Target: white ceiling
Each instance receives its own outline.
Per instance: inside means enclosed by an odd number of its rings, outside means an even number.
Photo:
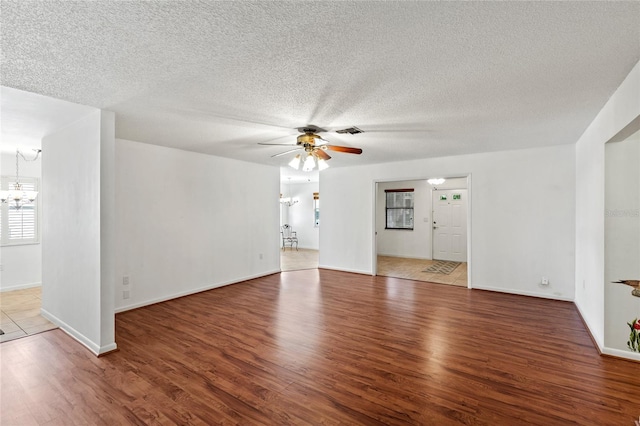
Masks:
[[[7,87],[0,86],[0,113],[1,123],[0,130],[2,143],[0,147],[1,152],[15,152],[16,149],[25,150],[40,148],[42,137],[69,124],[85,115],[98,110],[97,108],[81,105]]]
[[[258,142],[294,143],[297,127],[313,124],[333,130],[356,125],[366,132],[358,135],[324,134],[332,143],[363,148],[362,156],[335,153],[330,163],[333,167],[490,151],[574,143],[640,58],[640,2],[331,2],[97,1],[87,2],[2,0],[1,30],[2,85],[116,112],[116,136],[122,138],[272,165],[284,166],[292,156],[269,157],[288,148],[259,146]]]

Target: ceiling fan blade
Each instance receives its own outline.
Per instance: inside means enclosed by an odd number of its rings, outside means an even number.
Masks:
[[[356,154],[360,154],[363,152],[362,149],[342,146],[332,145],[322,145],[327,149],[332,150],[338,152]]]
[[[280,153],[276,154],[271,156],[272,158],[277,157],[288,154],[292,152],[299,151],[297,150],[302,150],[305,148],[301,147],[299,147]]]
[[[269,143],[259,142],[258,145],[262,145],[277,146],[294,146],[297,144],[293,143]]]
[[[314,151],[318,158],[325,160],[325,161],[330,159],[331,157],[322,149],[315,149]]]

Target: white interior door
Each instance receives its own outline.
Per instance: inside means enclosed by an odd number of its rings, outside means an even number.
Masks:
[[[434,260],[442,260],[466,262],[467,258],[467,189],[459,190],[435,190],[432,192],[433,220],[432,246]]]

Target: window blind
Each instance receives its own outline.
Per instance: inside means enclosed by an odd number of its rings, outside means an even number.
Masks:
[[[0,240],[2,245],[12,245],[38,242],[38,216],[37,212],[38,198],[33,203],[26,204],[18,208],[9,200],[0,207]],[[38,178],[21,177],[20,181],[23,190],[32,191],[38,191]],[[13,177],[2,177],[2,182],[1,186],[4,190],[11,188],[15,180]]]

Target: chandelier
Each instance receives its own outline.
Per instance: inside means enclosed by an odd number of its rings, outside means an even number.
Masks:
[[[290,187],[291,177],[288,178],[289,182],[288,188],[289,190],[289,197],[282,197],[282,194],[280,194],[280,203],[285,206],[290,207],[298,202],[298,200],[294,200],[291,196],[291,192]]]
[[[8,203],[11,208],[20,209],[22,206],[33,203],[38,195],[38,191],[27,190],[23,189],[23,185],[20,183],[19,172],[19,157],[22,157],[24,161],[36,161],[42,151],[37,148],[35,157],[29,160],[18,150],[16,150],[16,178],[14,183],[10,184],[11,189],[0,191],[0,195],[1,203]]]

